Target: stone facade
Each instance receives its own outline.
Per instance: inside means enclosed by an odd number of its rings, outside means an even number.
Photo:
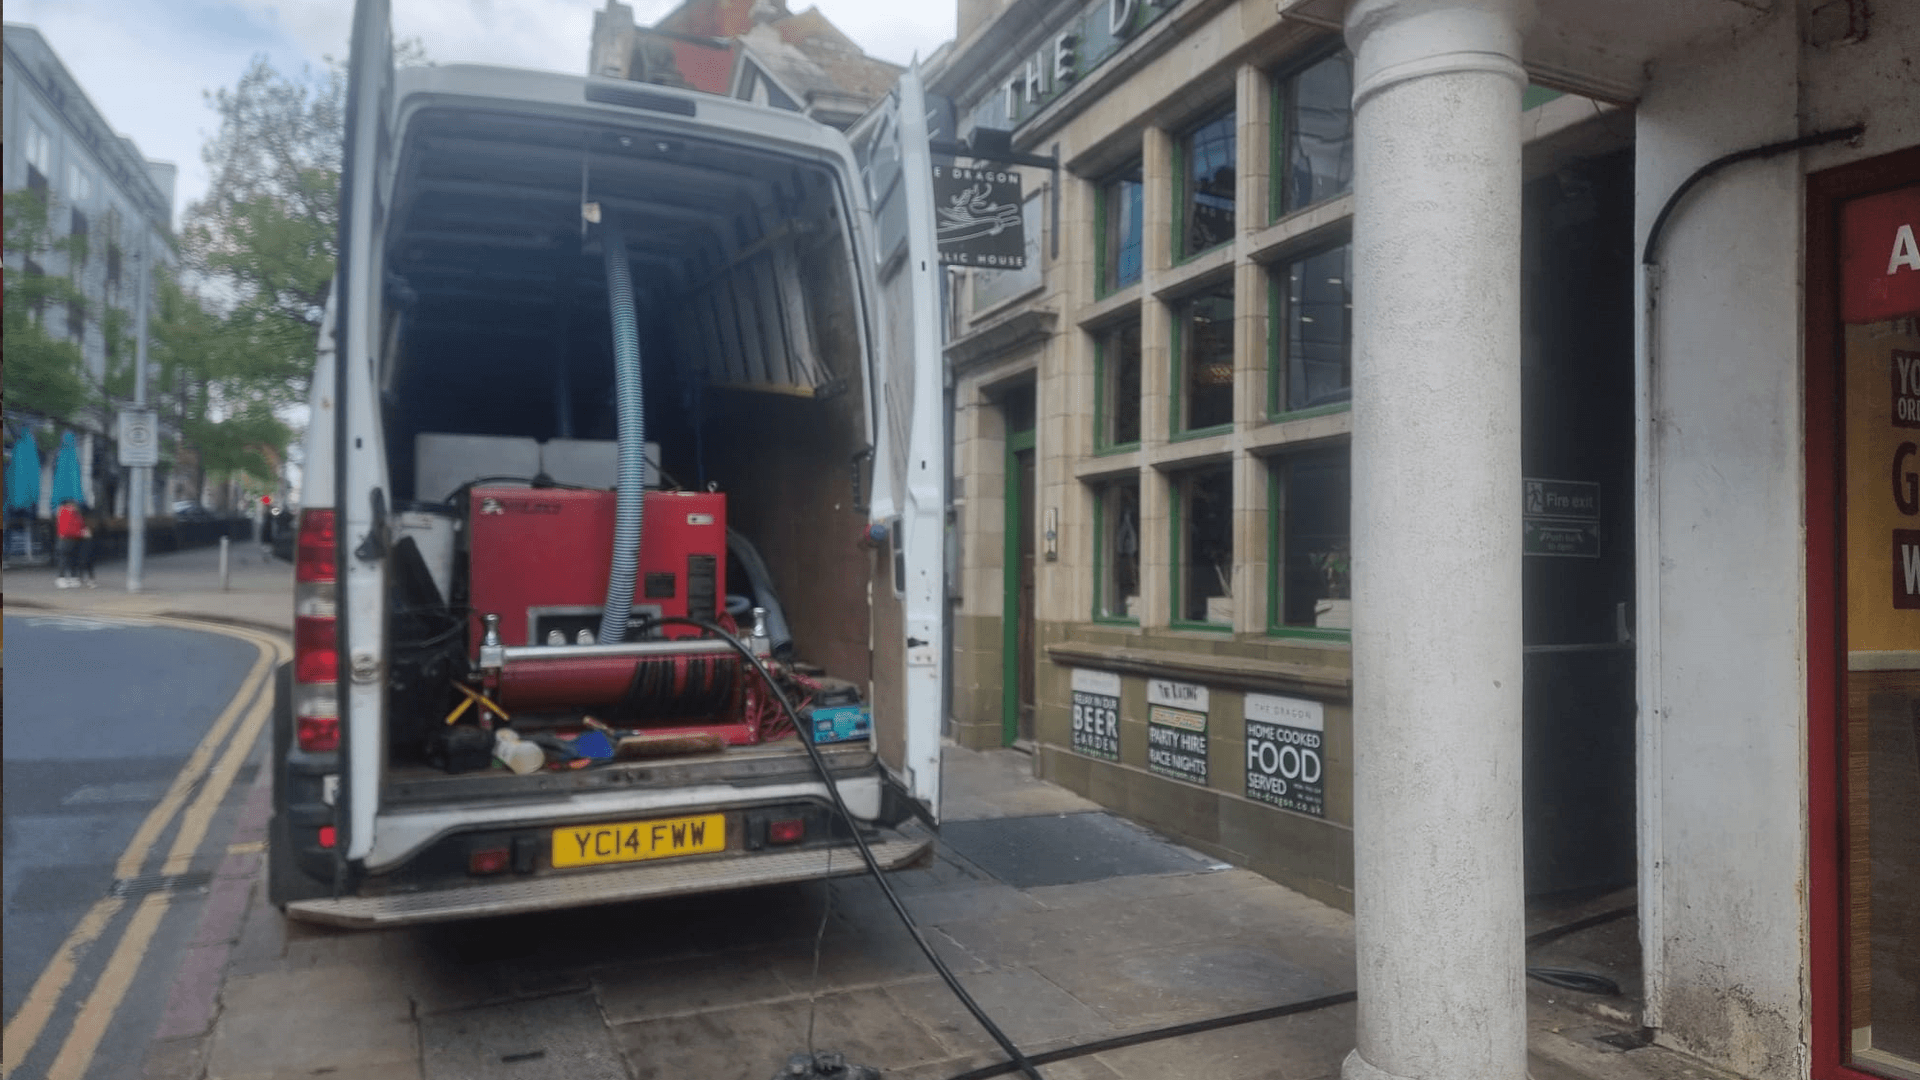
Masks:
[[[1344,587],[1288,605],[1287,589],[1320,588],[1302,555],[1346,569],[1344,535],[1289,557],[1287,483],[1303,455],[1321,455],[1344,484],[1353,425],[1341,384],[1322,400],[1290,401],[1288,333],[1313,333],[1284,309],[1307,259],[1342,251],[1352,231],[1350,92],[1340,36],[1254,1],[1170,4],[1017,3],[970,21],[949,59],[929,76],[931,91],[953,99],[963,141],[976,129],[1011,127],[1016,151],[1058,157],[1061,170],[1021,167],[1037,271],[955,271],[949,296],[958,567],[952,736],[971,748],[1032,739],[1038,773],[1189,843],[1341,906],[1352,906],[1351,645]],[[1252,693],[1316,704],[1324,718],[1319,814],[1282,809],[1248,797],[1245,695]],[[1149,768],[1147,684],[1156,677],[1209,689],[1207,782],[1201,786]],[[1196,126],[1232,112],[1231,231],[1201,251],[1182,251]],[[1230,291],[1232,310],[1212,379],[1231,382],[1231,411],[1199,426],[1184,421],[1196,363],[1185,354],[1183,314],[1194,296]],[[1073,671],[1114,672],[1122,682],[1119,761],[1093,759],[1072,748]],[[1220,528],[1225,550],[1204,608],[1181,592],[1196,588],[1187,479],[1215,469],[1231,509]],[[1532,158],[1613,111],[1587,98],[1530,93],[1524,131]],[[1016,691],[1019,634],[1008,634],[1009,558],[1032,544],[1031,732]],[[1115,386],[1106,335],[1129,324],[1139,327],[1137,438],[1114,440]],[[1032,392],[1032,502],[1010,545],[1010,409]],[[1111,239],[1113,179],[1136,170],[1139,184],[1138,279],[1119,283]],[[1121,531],[1101,506],[1137,483],[1138,512],[1128,529],[1138,554],[1137,582],[1123,606],[1102,593]],[[1336,167],[1310,182],[1273,175],[1293,123],[1336,133],[1312,150]],[[1320,267],[1333,292],[1317,314],[1343,320],[1351,287]],[[1062,35],[1073,35],[1075,55],[1061,61]],[[1327,342],[1344,359],[1342,335]]]

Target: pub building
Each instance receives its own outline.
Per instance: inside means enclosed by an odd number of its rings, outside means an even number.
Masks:
[[[1748,1077],[1920,1077],[1920,619],[1920,95],[1904,65],[1920,51],[1920,5],[1881,0],[960,0],[956,43],[927,69],[938,132],[983,154],[940,157],[943,166],[1019,175],[968,197],[1021,228],[1022,254],[951,269],[947,326],[954,430],[953,737],[965,746],[1027,749],[1036,773],[1181,841],[1355,913],[1362,1009],[1347,1078],[1429,1075],[1518,1080],[1525,1075],[1524,912],[1613,891],[1637,907],[1641,968],[1631,1007],[1656,1040]]]

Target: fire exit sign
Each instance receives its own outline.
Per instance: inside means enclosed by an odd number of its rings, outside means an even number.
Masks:
[[[1524,482],[1523,527],[1523,551],[1524,555],[1596,558],[1600,556],[1600,485],[1592,482],[1528,478]]]

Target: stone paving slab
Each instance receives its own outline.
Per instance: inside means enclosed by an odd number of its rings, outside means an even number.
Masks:
[[[253,890],[239,931],[211,1037],[171,1043],[148,1060],[153,1079],[426,1080],[443,1077],[770,1078],[788,1055],[805,1049],[809,1017],[815,1045],[885,1069],[888,1080],[942,1080],[1003,1058],[988,1035],[947,991],[872,880],[847,878],[778,888],[364,934],[286,922]],[[1128,875],[1081,883],[1015,888],[954,851],[942,851],[928,867],[891,877],[932,944],[989,1012],[1029,1053],[1345,990],[1353,981],[1352,918],[1241,869]],[[1354,1008],[1349,1005],[1086,1056],[1044,1067],[1047,1080],[1329,1080],[1353,1043]],[[1624,1052],[1595,1041],[1622,1028],[1557,1004],[1534,1020],[1536,1080],[1706,1080],[1717,1075],[1658,1047]],[[1017,771],[1024,757],[949,749],[949,792],[981,814],[999,805],[994,784],[1044,803]],[[1086,813],[1064,798],[1046,813]]]
[[[1278,952],[1235,940],[1152,946],[1095,956],[1041,960],[1035,970],[1120,1031],[1188,1021],[1341,992],[1352,987],[1352,975],[1309,968]]]
[[[1206,1078],[1210,1080],[1309,1080],[1338,1075],[1340,1063],[1353,1045],[1354,1005],[1339,1005],[1318,1013],[1284,1017],[1101,1053],[1096,1059],[1127,1080],[1181,1077]]]
[[[286,969],[229,978],[222,992],[223,1011],[215,1027],[207,1065],[208,1076],[222,1078],[311,1075],[321,1070],[334,1077],[377,1067],[406,1066],[418,1075],[419,1048],[411,1004],[385,967],[336,964],[303,970]]]
[[[715,964],[705,956],[648,964],[630,964],[599,974],[592,983],[607,1022],[615,1025],[789,999],[805,992],[805,985],[795,986],[775,966],[752,963]]]
[[[1015,967],[957,976],[961,984],[1018,1047],[1048,1046],[1115,1033],[1108,1020],[1076,996],[1033,969]],[[991,1037],[938,976],[891,988],[895,999],[959,1050],[975,1050],[993,1047]]]
[[[426,1017],[420,1023],[424,1080],[625,1080],[628,1071],[593,994],[576,993],[508,1003]]]

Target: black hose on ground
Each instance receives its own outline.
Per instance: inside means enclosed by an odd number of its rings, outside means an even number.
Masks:
[[[958,982],[948,966],[940,959],[885,877],[840,794],[829,769],[770,670],[744,643],[714,623],[689,618],[663,617],[653,622],[694,626],[729,643],[759,673],[794,726],[797,737],[823,781],[838,812],[847,823],[868,870],[915,941],[954,994],[1010,1058],[954,1076],[949,1080],[983,1080],[1020,1071],[1032,1080],[1041,1080],[1036,1066],[1153,1042],[1325,1009],[1357,1001],[1357,991],[1348,991],[1076,1044],[1029,1056],[1022,1053]],[[1619,993],[1618,985],[1603,976],[1564,969],[1529,968],[1527,974],[1549,984],[1592,993]],[[1623,907],[1602,912],[1528,936],[1527,950],[1579,931],[1634,914],[1636,907]]]
[[[1042,1080],[1033,1063],[975,1001],[931,945],[890,884],[862,834],[859,821],[852,816],[841,795],[829,768],[773,674],[745,643],[712,622],[675,616],[655,619],[653,625],[691,625],[728,642],[759,675],[794,726],[798,742],[805,749],[824,784],[836,810],[846,822],[867,869],[914,940],[950,990],[1010,1058],[1001,1069],[1005,1072],[1020,1071],[1031,1080]]]
[[[1315,1011],[1357,1001],[1357,992],[1349,991],[1285,1004],[1137,1032],[1068,1046],[1030,1056],[1035,1065],[1051,1064],[1063,1060],[1285,1016]],[[1568,969],[1529,967],[1526,974],[1550,985],[1589,993],[1618,995],[1620,987],[1606,976]],[[1549,942],[1634,914],[1638,908],[1630,906],[1605,911],[1530,935],[1525,944],[1529,951]],[[1012,1063],[996,1063],[957,1075],[949,1080],[985,1080],[1012,1071]]]
[[[1315,1011],[1357,1001],[1357,993],[1352,990],[1286,1004],[1147,1030],[1073,1045],[1034,1055],[1029,1059],[1036,1065],[1048,1064],[1097,1053],[1121,1049],[1144,1043],[1206,1032],[1222,1028]],[[1014,1071],[1014,1063],[1004,1062],[981,1067],[954,1077],[950,1080],[984,1080]]]

